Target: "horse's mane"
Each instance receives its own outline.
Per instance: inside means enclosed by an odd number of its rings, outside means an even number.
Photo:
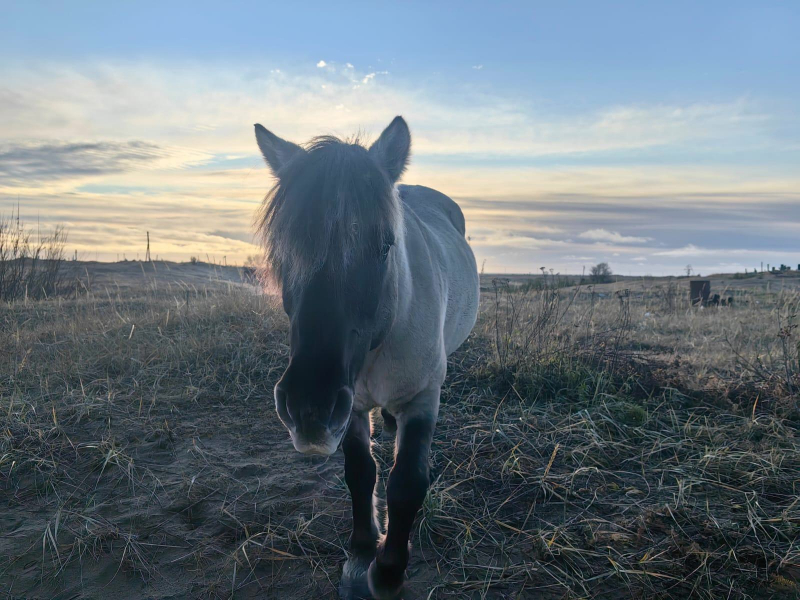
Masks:
[[[396,237],[401,226],[401,215],[399,201],[388,178],[381,170],[358,140],[345,141],[329,136],[314,138],[301,153],[282,169],[275,185],[267,195],[258,218],[258,229],[265,246],[268,265],[277,280],[287,279],[294,284],[306,281],[324,266],[333,270],[342,270],[360,253],[368,250],[375,239],[388,233]]]

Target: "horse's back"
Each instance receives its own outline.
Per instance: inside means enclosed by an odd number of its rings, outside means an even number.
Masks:
[[[416,185],[399,185],[398,189],[402,202],[416,214],[425,224],[432,224],[428,217],[441,218],[443,215],[463,238],[465,234],[465,220],[462,212],[457,203],[444,194],[428,187]]]
[[[466,338],[474,326],[477,316],[479,296],[479,280],[474,255],[465,238],[465,222],[463,214],[458,204],[444,194],[427,187],[401,185],[398,190],[406,212],[411,211],[416,219],[406,219],[407,227],[413,227],[412,221],[420,227],[432,256],[437,256],[440,270],[440,276],[446,284],[446,308],[442,327],[446,355],[452,353]]]

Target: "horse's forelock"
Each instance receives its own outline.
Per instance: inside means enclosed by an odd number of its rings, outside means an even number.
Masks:
[[[400,202],[386,176],[357,141],[345,142],[333,137],[314,138],[307,148],[307,152],[288,165],[273,188],[266,197],[259,221],[259,228],[271,269],[276,276],[280,274],[294,284],[302,283],[323,267],[343,271],[358,253],[366,251],[372,233],[377,231],[397,238],[401,228]]]

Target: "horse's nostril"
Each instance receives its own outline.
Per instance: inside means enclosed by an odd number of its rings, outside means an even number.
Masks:
[[[328,425],[329,429],[336,432],[345,422],[348,418],[352,409],[353,399],[353,395],[351,391],[348,387],[342,387],[337,393],[335,404],[331,413]]]
[[[294,427],[295,421],[289,411],[287,403],[287,392],[284,390],[279,383],[275,388],[274,392],[276,409],[281,420],[289,427]]]

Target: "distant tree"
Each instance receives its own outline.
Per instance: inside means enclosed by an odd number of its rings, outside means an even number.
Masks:
[[[592,283],[603,283],[611,281],[612,272],[607,262],[603,262],[591,267],[590,271]]]
[[[251,254],[253,255],[248,255],[245,261],[244,266],[247,268],[251,268],[255,269],[260,267],[262,264],[262,259],[263,261],[262,255],[258,254]]]

